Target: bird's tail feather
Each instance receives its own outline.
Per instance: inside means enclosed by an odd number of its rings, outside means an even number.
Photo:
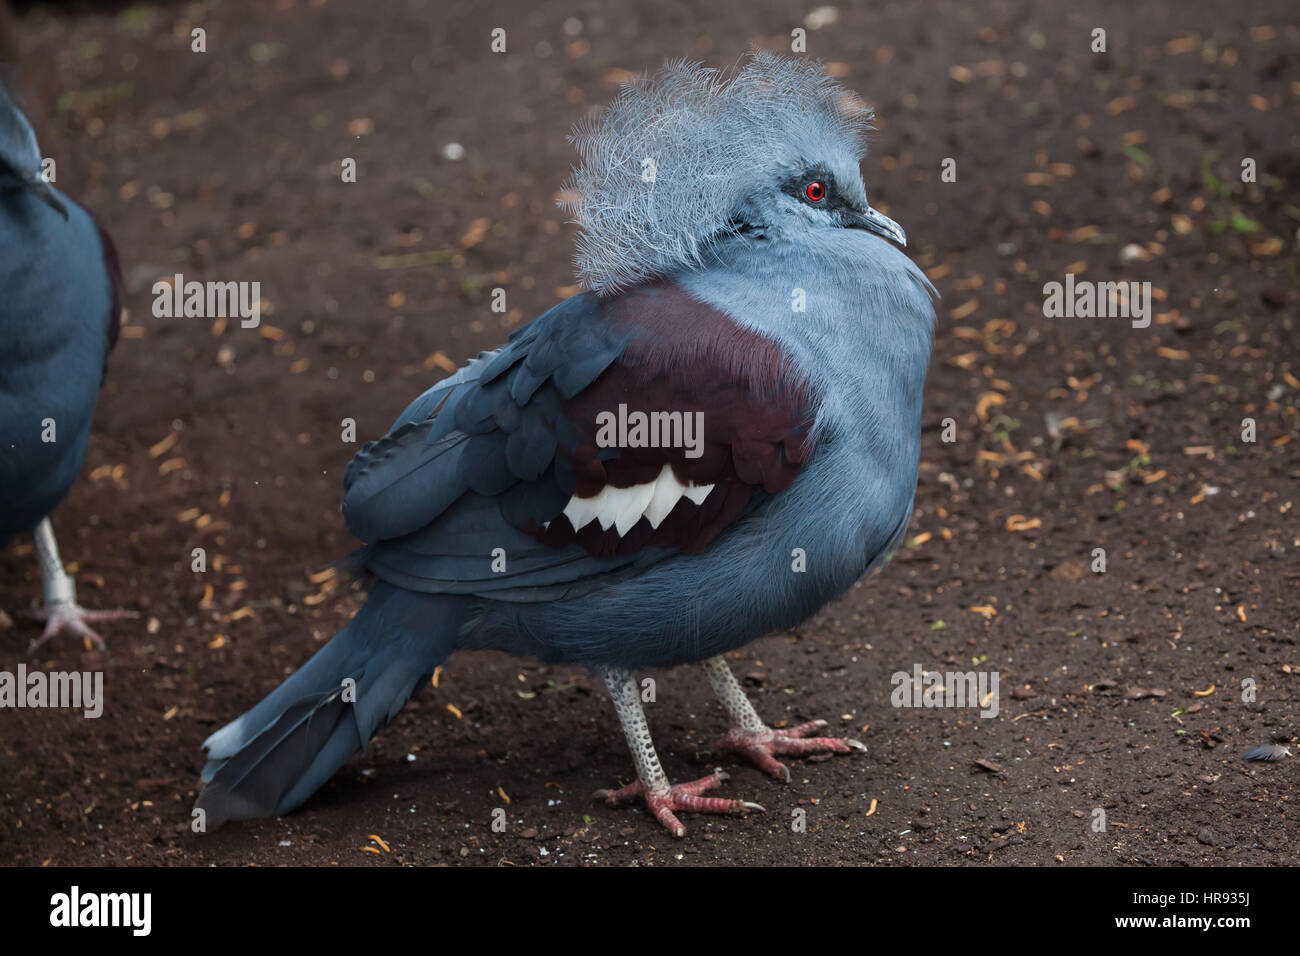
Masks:
[[[209,759],[201,777],[206,785],[195,806],[206,812],[206,824],[212,828],[226,821],[285,814],[297,808],[382,727],[392,720],[415,690],[451,652],[459,632],[470,616],[464,598],[413,593],[379,582],[357,615],[300,669],[252,709],[210,736],[204,743]]]

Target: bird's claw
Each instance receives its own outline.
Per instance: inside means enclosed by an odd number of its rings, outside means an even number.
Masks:
[[[802,756],[821,753],[848,753],[854,750],[866,753],[867,747],[858,740],[848,738],[814,737],[810,735],[829,726],[825,720],[814,720],[786,730],[775,730],[765,727],[761,730],[752,731],[733,726],[726,735],[713,742],[712,750],[737,753],[747,758],[765,772],[777,779],[790,783],[790,772],[786,765],[775,759],[775,755]]]
[[[28,654],[32,654],[40,647],[57,636],[80,637],[102,652],[107,649],[105,640],[88,623],[135,618],[139,617],[139,613],[131,610],[92,610],[84,609],[74,602],[57,601],[46,605],[33,612],[35,620],[47,622],[42,635],[31,642],[28,648]]]
[[[677,838],[684,837],[686,830],[676,816],[675,812],[693,812],[742,814],[754,811],[766,812],[764,807],[754,802],[704,796],[699,795],[717,786],[729,778],[728,774],[719,769],[713,773],[694,781],[651,788],[639,781],[617,790],[602,789],[596,792],[594,798],[603,800],[610,806],[616,806],[642,798],[657,820]]]

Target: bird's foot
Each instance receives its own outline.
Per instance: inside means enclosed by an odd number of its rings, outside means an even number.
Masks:
[[[864,752],[868,749],[856,739],[809,736],[829,726],[825,720],[813,720],[790,729],[776,730],[765,727],[755,731],[733,726],[727,734],[712,743],[713,751],[733,752],[744,756],[769,775],[788,783],[791,773],[786,765],[775,759],[775,755],[803,756],[822,753],[849,753],[855,750]]]
[[[676,837],[684,837],[686,830],[676,816],[675,812],[693,812],[742,814],[753,811],[766,812],[760,804],[739,800],[700,796],[703,792],[713,789],[730,776],[720,769],[713,773],[697,780],[669,786],[665,779],[657,786],[648,787],[639,781],[617,790],[600,790],[593,795],[597,799],[603,799],[610,807],[643,799],[657,820]]]
[[[28,648],[29,655],[53,638],[61,636],[79,637],[92,644],[100,651],[106,651],[106,644],[103,638],[90,626],[90,622],[97,622],[135,618],[139,616],[138,612],[130,610],[86,610],[73,601],[54,601],[32,613],[36,620],[46,622],[43,634],[32,641]]]

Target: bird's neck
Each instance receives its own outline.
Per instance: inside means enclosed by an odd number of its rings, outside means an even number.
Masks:
[[[791,359],[792,373],[807,377],[820,399],[819,422],[837,431],[883,431],[889,437],[919,429],[921,393],[930,353],[935,317],[929,283],[915,266],[896,246],[866,233],[849,230],[828,230],[800,241],[765,241],[733,245],[704,270],[685,273],[675,279],[687,291],[729,314],[735,321],[780,343]]]

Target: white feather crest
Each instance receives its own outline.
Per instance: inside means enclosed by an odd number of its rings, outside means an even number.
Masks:
[[[813,61],[754,51],[730,74],[682,60],[670,61],[655,75],[625,84],[616,100],[593,122],[579,124],[570,138],[582,158],[560,204],[581,228],[575,262],[578,278],[588,288],[605,294],[673,269],[699,265],[714,242],[734,229],[733,218],[760,189],[771,187],[773,170],[836,155],[855,166],[865,152],[865,134],[871,127],[872,112]]]

